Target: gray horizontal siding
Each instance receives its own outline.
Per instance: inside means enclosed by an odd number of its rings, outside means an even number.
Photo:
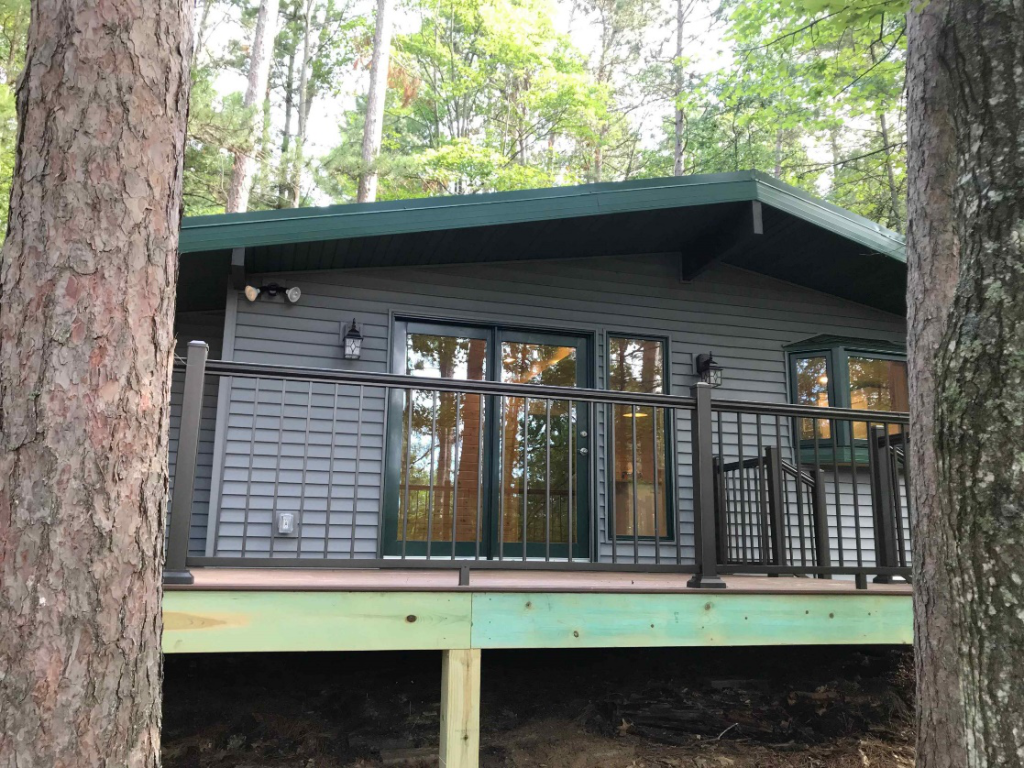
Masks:
[[[209,377],[204,386],[189,542],[189,553],[203,555],[208,525],[218,400],[217,383]],[[175,317],[176,357],[184,360],[189,342],[194,340],[205,341],[210,347],[210,359],[221,358],[225,316],[224,311],[214,312],[194,312],[180,313]],[[170,491],[173,495],[184,382],[184,374],[176,371],[172,376],[169,448]]]
[[[389,336],[393,316],[445,319],[586,332],[595,338],[597,386],[605,382],[605,338],[608,333],[664,337],[669,340],[670,388],[683,394],[694,381],[694,355],[711,350],[726,369],[724,385],[714,397],[787,402],[784,345],[823,333],[903,341],[906,332],[902,319],[863,306],[730,267],[714,266],[690,284],[679,282],[677,261],[664,255],[503,264],[290,273],[276,278],[302,288],[302,300],[294,306],[277,299],[248,303],[239,293],[232,339],[233,360],[389,372]],[[236,379],[220,392],[222,401],[230,404],[230,415],[221,418],[223,472],[220,521],[210,536],[211,554],[240,554],[245,535],[245,554],[293,553],[322,556],[323,550],[371,555],[375,550],[383,473],[384,397],[365,395],[363,425],[357,430],[331,419],[324,406],[314,405],[307,423],[301,414],[279,427],[281,390],[268,387],[257,408],[252,407],[253,382]],[[352,479],[324,477],[322,468],[307,476],[305,500],[268,463],[278,442],[288,446],[307,431],[321,441],[332,436],[337,450],[350,457],[358,433],[363,444],[358,511],[353,522],[351,509]],[[692,481],[689,472],[689,414],[676,416],[677,451],[676,508],[683,555],[693,558]],[[602,559],[611,555],[607,526],[608,499],[605,460],[605,414],[599,408],[596,428],[597,522]],[[273,511],[287,505],[302,505],[303,532],[296,540],[269,536]],[[359,362],[341,360],[340,331],[355,317],[364,335],[364,354]],[[306,390],[289,393],[289,408],[309,406]],[[619,543],[623,555],[632,558],[633,542]],[[664,543],[664,555],[675,557],[675,542]],[[323,463],[323,445],[316,445],[313,458]],[[644,544],[644,557],[653,559],[653,546]],[[252,478],[248,475],[250,455],[254,460]]]

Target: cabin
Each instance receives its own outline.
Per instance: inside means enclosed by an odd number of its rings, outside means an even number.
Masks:
[[[164,649],[168,653],[432,649],[442,651],[441,765],[477,766],[481,651],[490,649],[911,642],[910,541],[904,242],[898,234],[754,171],[502,193],[189,218],[182,222],[170,439],[171,497],[167,536]]]

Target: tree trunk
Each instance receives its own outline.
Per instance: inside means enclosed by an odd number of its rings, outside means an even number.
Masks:
[[[256,165],[253,138],[263,124],[263,109],[270,66],[272,60],[277,23],[279,0],[261,0],[256,23],[250,57],[247,87],[243,102],[244,109],[251,111],[250,138],[246,143],[245,148],[235,152],[232,176],[227,199],[226,212],[246,212],[255,174]]]
[[[1024,336],[1024,157],[1018,144],[1024,132],[1024,8],[998,0],[933,0],[910,13],[908,29],[909,233],[908,241],[911,398],[911,472],[916,511],[914,528],[915,625],[918,677],[919,768],[1018,766],[1024,763],[1024,686],[1024,627],[1021,564],[1024,560],[1024,491],[1019,458],[1024,452],[1024,364],[1020,353]]]
[[[684,52],[684,37],[686,14],[685,0],[676,0],[676,45],[673,77],[675,110],[674,115],[674,153],[673,174],[678,177],[685,174],[684,154],[685,148],[684,134],[685,128],[685,112],[681,104],[682,95],[684,84],[682,60]]]
[[[134,3],[88,0],[33,0],[25,71],[16,93],[20,128],[12,188],[9,227],[0,265],[0,581],[0,763],[21,768],[77,766],[155,766],[159,764],[161,660],[161,579],[166,505],[170,366],[192,30],[191,2],[160,0]]]
[[[392,0],[377,0],[377,10],[373,54],[370,75],[370,84],[367,101],[362,148],[362,162],[363,168],[358,187],[357,202],[372,202],[376,199],[378,174],[375,164],[381,147],[392,31]]]
[[[292,114],[294,106],[294,69],[296,54],[294,47],[289,54],[285,88],[285,118],[281,143],[281,163],[279,171],[278,198],[277,208],[282,208],[291,197],[289,193],[290,181],[290,174],[288,156],[290,145],[291,134]]]
[[[303,53],[299,81],[299,102],[297,106],[298,127],[295,139],[295,152],[292,171],[292,207],[299,207],[301,203],[301,179],[304,162],[304,146],[307,133],[310,94],[308,92],[308,80],[311,51],[310,43],[313,7],[314,0],[305,0],[303,23]]]
[[[890,141],[890,135],[886,116],[883,111],[878,114],[880,131],[885,149],[884,156],[884,161],[887,177],[887,182],[890,195],[891,220],[893,229],[902,232],[904,228],[900,208],[900,194],[896,181]]]

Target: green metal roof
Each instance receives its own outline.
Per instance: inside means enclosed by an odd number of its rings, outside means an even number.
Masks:
[[[714,248],[723,262],[903,314],[906,273],[904,240],[897,234],[865,218],[825,202],[763,174],[747,172],[621,182],[510,192],[256,212],[185,218],[181,228],[182,279],[188,281],[197,259],[223,265],[231,249],[245,247],[247,271],[256,272],[467,263],[588,256],[702,252]],[[727,244],[755,200],[763,205],[764,234]]]

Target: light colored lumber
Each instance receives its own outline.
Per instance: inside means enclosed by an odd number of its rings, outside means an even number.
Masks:
[[[440,768],[479,768],[480,721],[480,685],[481,651],[477,649],[455,649],[443,651],[440,729]]]

